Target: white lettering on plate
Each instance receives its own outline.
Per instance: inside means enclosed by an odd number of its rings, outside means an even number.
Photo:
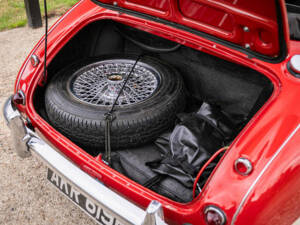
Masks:
[[[76,191],[71,185],[70,197],[72,200],[74,195],[75,196],[75,200],[77,204],[79,204],[79,200],[78,196],[80,195],[80,192]]]
[[[63,192],[64,191],[63,188],[65,188],[65,192],[68,196],[69,194],[68,187],[66,182],[62,179],[61,178],[60,188]]]
[[[104,212],[99,206],[97,209],[97,213],[95,218],[103,224],[108,225],[117,225],[116,222],[115,218],[106,212]]]
[[[93,215],[94,213],[95,215],[96,209],[96,205],[87,198],[86,201],[86,208],[89,213]]]
[[[59,186],[59,178],[57,174],[53,172],[52,174],[51,181],[56,183],[56,186]]]

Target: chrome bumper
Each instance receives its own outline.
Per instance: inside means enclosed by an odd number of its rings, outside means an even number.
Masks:
[[[40,138],[34,131],[26,126],[20,114],[20,113],[12,103],[9,97],[4,106],[3,113],[6,120],[7,124],[11,130],[13,140],[17,154],[22,158],[29,157],[32,153],[42,159],[45,163],[78,191],[85,194],[89,200],[102,209],[111,216],[115,218],[114,224],[127,224],[150,225],[165,225],[162,208],[160,203],[153,200],[145,211],[117,194],[84,172]],[[96,219],[88,213],[87,214]]]

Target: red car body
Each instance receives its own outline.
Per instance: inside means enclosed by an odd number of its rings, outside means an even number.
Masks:
[[[59,133],[36,113],[33,103],[33,96],[36,86],[41,84],[41,79],[43,71],[43,63],[34,68],[29,59],[33,53],[43,62],[44,53],[43,37],[34,48],[24,63],[19,73],[15,86],[15,92],[22,90],[26,96],[26,106],[19,105],[18,109],[27,115],[35,129],[65,155],[92,177],[97,178],[108,187],[141,207],[145,209],[152,200],[157,200],[162,204],[167,224],[206,224],[204,216],[204,209],[210,205],[216,206],[224,212],[227,219],[226,224],[248,225],[253,224],[292,224],[300,215],[300,146],[300,106],[298,98],[300,94],[300,79],[290,73],[287,66],[292,56],[300,54],[300,43],[289,39],[287,16],[284,1],[279,1],[282,18],[282,34],[286,48],[285,52],[280,59],[268,60],[277,57],[281,51],[279,41],[277,22],[271,19],[263,20],[260,16],[266,13],[272,18],[273,8],[269,1],[249,1],[257,13],[246,12],[243,8],[232,8],[224,1],[180,1],[186,10],[180,16],[174,7],[176,1],[161,1],[159,5],[156,1],[116,1],[120,7],[157,17],[199,30],[240,46],[244,46],[250,41],[246,38],[241,38],[242,32],[236,28],[230,33],[195,22],[187,3],[203,3],[235,15],[233,25],[245,21],[250,29],[262,26],[271,31],[265,35],[268,46],[258,44],[250,38],[252,52],[266,57],[251,57],[244,51],[198,35],[182,29],[129,13],[103,8],[89,0],[83,0],[78,3],[53,25],[48,34],[48,64],[64,45],[82,28],[96,20],[111,19],[143,30],[190,47],[245,66],[260,72],[269,78],[274,86],[273,94],[267,102],[251,120],[231,145],[206,184],[203,191],[198,197],[188,204],[177,203],[147,189],[115,171],[100,160],[91,156]],[[234,161],[241,157],[249,159],[254,169],[249,176],[243,176],[237,173],[234,168]],[[228,21],[226,29],[233,30]],[[103,2],[107,4],[113,3],[108,0]],[[190,20],[184,17],[191,16]]]

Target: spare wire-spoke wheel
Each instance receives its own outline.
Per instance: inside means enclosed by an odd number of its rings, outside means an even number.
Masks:
[[[114,60],[106,60],[88,65],[82,68],[73,75],[70,80],[70,85],[68,85],[71,93],[81,101],[95,105],[100,105],[107,106],[112,105],[114,101],[117,97],[126,78],[129,74],[133,66],[133,60],[120,60],[116,59]],[[160,82],[160,74],[152,67],[144,63],[136,65],[126,85],[116,103],[116,105],[129,105],[141,102],[149,98],[157,89]]]
[[[131,74],[123,90],[121,89],[134,64],[137,57],[120,57],[116,57],[88,60],[70,65],[54,76],[51,80],[46,90],[45,99],[46,111],[51,124],[58,130],[74,142],[82,146],[100,150],[104,148],[105,118],[105,114],[109,111],[115,100],[120,92],[114,111],[115,118],[112,122],[111,129],[111,145],[113,150],[137,146],[152,141],[160,134],[173,126],[176,114],[184,109],[185,103],[183,82],[177,71],[169,66],[153,58],[145,57],[139,60]]]

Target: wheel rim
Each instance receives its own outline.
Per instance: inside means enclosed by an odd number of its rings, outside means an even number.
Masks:
[[[73,96],[80,101],[90,104],[100,106],[111,106],[117,97],[122,87],[134,64],[134,60],[126,60],[116,59],[114,60],[107,60],[91,64],[84,67],[74,73],[69,80],[68,89]],[[137,104],[144,101],[152,96],[158,89],[161,80],[159,73],[151,66],[142,62],[138,62],[115,105],[122,106]]]

